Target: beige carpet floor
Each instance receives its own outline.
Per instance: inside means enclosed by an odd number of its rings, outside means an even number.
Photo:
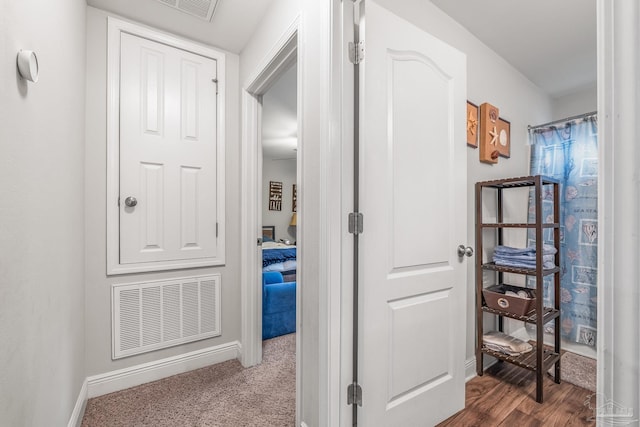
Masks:
[[[263,364],[245,369],[236,359],[100,397],[89,399],[81,427],[193,426],[191,427],[212,426],[220,427],[263,426],[283,427],[295,425],[295,333],[263,341]]]

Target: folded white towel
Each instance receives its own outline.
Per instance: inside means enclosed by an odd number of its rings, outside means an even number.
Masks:
[[[514,356],[523,354],[532,351],[533,348],[531,344],[514,337],[508,335],[502,332],[496,331],[490,331],[483,335],[483,341],[486,347],[499,352]]]

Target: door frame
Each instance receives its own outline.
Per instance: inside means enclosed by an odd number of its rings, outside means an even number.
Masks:
[[[240,360],[244,367],[256,365],[262,361],[262,308],[261,261],[258,256],[256,239],[260,236],[262,211],[261,207],[262,159],[261,115],[262,111],[261,98],[282,74],[295,62],[297,67],[297,113],[298,129],[302,129],[301,104],[301,68],[298,60],[299,44],[299,16],[294,21],[272,48],[270,52],[248,80],[247,87],[242,89],[241,189],[241,257],[242,261],[241,276],[241,333],[242,351]],[[297,185],[300,186],[302,141],[299,138],[297,154]],[[301,353],[297,339],[296,375],[298,383],[298,369]],[[300,324],[300,310],[296,310],[296,325]],[[296,294],[296,306],[300,308],[300,292]],[[297,383],[297,400],[299,400],[300,387]],[[298,272],[302,263],[298,261]]]
[[[636,120],[629,119],[637,115],[640,102],[637,89],[637,66],[640,56],[634,43],[640,30],[640,8],[632,1],[614,2],[597,0],[598,134],[599,159],[598,174],[598,226],[601,239],[598,245],[598,316],[596,409],[605,409],[611,404],[631,411],[636,418],[640,410],[640,377],[637,327],[640,321],[637,285],[639,279],[637,241],[637,219],[640,215],[640,198],[637,183],[637,163],[640,153],[634,144],[640,133]],[[616,414],[605,412],[597,416],[600,422]],[[618,58],[626,58],[624,63]]]
[[[225,213],[225,160],[226,83],[226,56],[223,52],[207,46],[128,21],[107,16],[107,128],[106,238],[107,244],[106,275],[115,275],[203,267],[221,266],[225,264],[225,232],[226,228]],[[216,60],[218,87],[216,118],[217,122],[216,139],[217,148],[216,157],[216,177],[217,217],[219,229],[220,251],[218,256],[209,258],[130,263],[126,264],[120,263],[120,207],[119,203],[120,193],[120,63],[121,45],[121,33],[125,33]]]
[[[348,7],[340,0],[325,2],[301,2],[299,12],[248,78],[241,83],[242,121],[241,162],[241,305],[242,313],[240,361],[247,367],[258,362],[261,349],[261,319],[256,307],[261,301],[261,291],[251,287],[259,283],[255,243],[258,236],[256,171],[257,153],[257,135],[247,132],[259,123],[259,104],[249,89],[256,91],[278,67],[276,58],[296,34],[298,105],[298,150],[297,154],[298,196],[298,274],[300,282],[313,285],[299,287],[296,298],[297,309],[296,330],[296,424],[303,427],[314,425],[340,425],[341,407],[346,406],[346,383],[342,382],[341,362],[347,351],[342,346],[342,314],[346,309],[342,303],[343,270],[344,248],[347,232],[346,209],[343,202],[351,181],[344,181],[343,176],[352,176],[352,164],[343,161],[344,157],[350,158],[351,144],[347,129],[342,127],[344,99],[343,75],[347,52],[343,45],[343,8]],[[327,165],[340,165],[339,170],[327,171]]]

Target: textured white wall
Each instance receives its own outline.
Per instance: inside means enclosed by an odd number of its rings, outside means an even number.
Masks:
[[[238,55],[227,54],[226,131],[226,266],[218,268],[206,268],[179,270],[166,272],[125,275],[106,277],[106,204],[106,85],[107,13],[95,8],[87,7],[87,94],[86,157],[86,273],[87,281],[86,308],[87,312],[86,325],[87,361],[88,375],[95,375],[241,339],[240,330],[239,241],[234,237],[239,235],[240,198],[239,183],[239,126]],[[222,336],[113,361],[111,359],[111,284],[124,283],[208,274],[217,272],[222,274]]]
[[[419,0],[378,0],[382,5],[467,55],[467,81],[468,99],[478,105],[487,101],[500,109],[500,115],[511,122],[511,159],[500,159],[498,165],[480,164],[478,149],[467,148],[468,212],[468,242],[459,242],[475,246],[475,198],[474,182],[508,177],[529,175],[529,147],[527,143],[527,124],[548,122],[552,116],[552,106],[550,97],[463,27],[430,2]],[[467,286],[467,341],[466,359],[474,357],[475,341],[475,280],[474,267],[475,259],[469,258],[468,263]],[[525,221],[527,213],[527,195],[525,191],[505,200],[505,217],[515,221]],[[514,235],[511,241],[515,244],[525,244],[524,232],[521,236]],[[485,207],[485,216],[493,211],[487,203]]]
[[[267,12],[256,28],[254,33],[240,53],[240,83],[243,88],[255,77],[255,73],[259,72],[258,68],[270,54],[269,50],[273,47],[285,31],[301,12],[301,4],[300,0],[274,0]]]
[[[20,2],[0,1],[0,148],[0,343],[0,426],[62,426],[68,423],[85,377],[84,306],[84,149],[85,87],[85,0],[62,0],[54,2],[26,0]],[[36,85],[19,79],[16,69],[16,54],[21,48],[37,51],[41,77]]]

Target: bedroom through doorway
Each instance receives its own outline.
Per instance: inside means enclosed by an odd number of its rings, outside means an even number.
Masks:
[[[298,140],[297,111],[297,71],[295,66],[291,65],[277,79],[262,97],[261,143],[262,149],[261,187],[262,251],[261,265],[262,301],[262,339],[264,340],[295,333],[296,329],[297,247],[297,144]]]
[[[263,49],[269,52],[258,64],[251,66],[242,94],[242,114],[241,215],[242,267],[241,288],[242,352],[239,357],[242,365],[247,368],[270,360],[269,346],[274,345],[289,355],[287,382],[280,379],[276,383],[292,392],[284,407],[291,408],[296,420],[299,415],[301,335],[295,333],[301,323],[300,301],[301,297],[301,253],[295,249],[302,242],[297,214],[302,213],[303,201],[300,196],[302,169],[299,159],[304,149],[303,140],[298,138],[301,127],[300,107],[303,103],[303,93],[300,88],[305,75],[298,62],[300,24],[297,17],[274,45]],[[282,260],[281,271],[263,271],[263,241],[266,232],[268,246],[282,246],[281,251],[295,254]],[[294,183],[296,189],[295,218],[293,199]],[[271,332],[263,330],[263,322],[271,326]],[[263,281],[264,273],[270,276],[268,284]],[[262,218],[265,211],[276,215]],[[282,174],[289,170],[286,180]],[[268,175],[263,178],[263,168]],[[263,331],[267,339],[263,342]],[[280,347],[279,342],[287,343]]]
[[[282,367],[272,373],[279,377],[273,386],[278,388],[283,399],[278,399],[278,406],[285,412],[291,414],[291,425],[299,417],[301,340],[296,331],[301,323],[300,292],[301,272],[299,268],[301,253],[296,250],[302,239],[298,227],[302,204],[299,196],[302,167],[298,160],[304,146],[299,138],[300,120],[299,108],[303,104],[300,84],[303,73],[298,64],[298,36],[299,24],[297,19],[270,50],[271,54],[254,68],[242,94],[242,165],[241,232],[243,260],[242,289],[242,353],[239,358],[244,367],[270,363],[273,358],[287,360],[285,374]],[[263,264],[268,266],[267,271],[263,271]]]

